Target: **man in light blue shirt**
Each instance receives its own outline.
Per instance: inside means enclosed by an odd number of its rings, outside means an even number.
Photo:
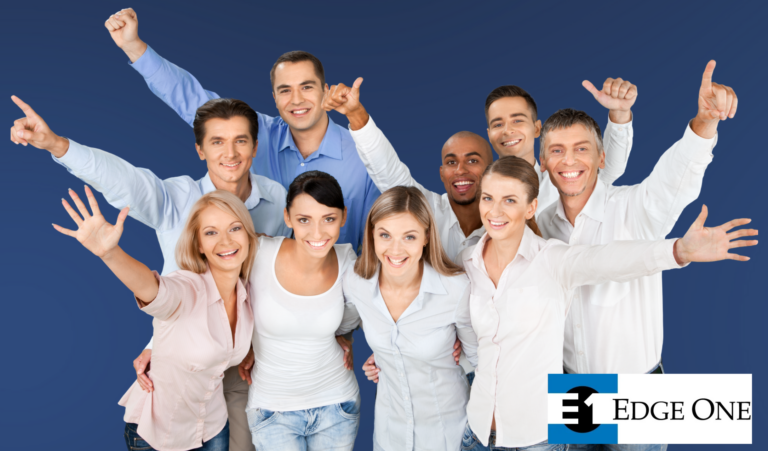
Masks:
[[[286,190],[278,183],[260,175],[253,174],[249,171],[257,146],[256,137],[260,125],[256,112],[242,101],[229,99],[214,99],[199,108],[194,123],[196,148],[200,158],[206,160],[208,171],[202,179],[195,180],[186,175],[162,180],[149,170],[135,167],[121,158],[101,150],[87,147],[53,133],[42,118],[20,99],[13,97],[14,102],[24,111],[26,117],[16,121],[11,131],[11,140],[17,144],[32,145],[50,152],[54,160],[68,169],[71,173],[100,191],[111,205],[119,209],[130,206],[130,216],[156,230],[164,260],[163,275],[179,269],[175,257],[176,243],[184,227],[191,209],[197,200],[207,193],[219,189],[231,192],[243,200],[251,215],[256,231],[272,236],[291,236],[291,231],[285,224],[283,213],[286,203]],[[231,450],[236,451],[253,451],[245,413],[249,385],[239,377],[236,366],[224,372],[223,388],[229,414]],[[153,383],[144,372],[151,357],[151,344],[134,362],[139,383],[144,389],[151,389]]]
[[[341,186],[348,213],[346,225],[342,228],[338,243],[351,243],[356,250],[360,246],[367,214],[380,192],[372,181],[356,150],[355,144],[348,130],[334,123],[323,109],[323,100],[328,90],[322,65],[318,59],[309,53],[297,51],[287,53],[278,58],[270,73],[274,98],[280,117],[272,117],[259,113],[259,147],[251,171],[274,180],[287,188],[296,176],[310,170],[319,170],[333,175]],[[191,125],[197,108],[208,100],[218,98],[218,94],[204,89],[194,76],[161,57],[138,37],[138,20],[135,12],[129,7],[110,17],[105,24],[115,42],[131,60],[132,65],[144,78],[151,90]]]

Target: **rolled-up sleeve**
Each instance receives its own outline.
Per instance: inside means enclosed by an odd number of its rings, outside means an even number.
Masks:
[[[176,272],[166,276],[161,276],[155,271],[152,271],[159,284],[158,293],[154,300],[146,302],[136,298],[137,304],[142,311],[162,321],[172,321],[178,319],[183,312],[182,299],[193,299],[199,295],[196,291],[191,281],[174,276]]]

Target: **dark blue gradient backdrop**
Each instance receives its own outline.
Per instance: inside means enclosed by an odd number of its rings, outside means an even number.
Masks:
[[[701,75],[709,58],[718,60],[713,80],[734,87],[740,99],[737,117],[719,125],[720,138],[699,200],[685,210],[671,236],[682,236],[705,202],[710,210],[708,225],[717,225],[736,217],[752,217],[754,226],[766,228],[765,167],[766,43],[765,26],[768,4],[757,2],[447,2],[263,2],[99,1],[57,2],[46,0],[2,5],[0,33],[4,48],[0,85],[0,124],[8,128],[21,114],[9,97],[15,93],[37,110],[56,133],[116,154],[165,178],[185,174],[200,178],[207,168],[195,155],[192,129],[150,92],[102,25],[109,15],[126,6],[138,11],[141,37],[165,57],[196,75],[205,87],[227,97],[243,99],[259,111],[276,116],[268,73],[275,59],[286,51],[300,49],[312,52],[324,62],[329,85],[365,77],[361,99],[421,183],[443,193],[438,171],[440,146],[454,132],[467,129],[486,137],[484,97],[497,85],[517,84],[535,96],[542,119],[563,106],[584,109],[604,125],[608,114],[580,84],[585,78],[600,86],[606,77],[622,77],[638,85],[639,97],[634,109],[635,143],[626,173],[616,184],[637,184],[648,175],[663,152],[682,136],[688,120],[695,116]],[[72,225],[60,202],[69,186],[82,194],[82,183],[52,161],[47,151],[2,143],[2,272],[2,327],[3,449],[39,450],[123,449],[123,409],[116,403],[135,378],[131,363],[152,335],[151,318],[137,310],[130,294],[102,263],[72,239],[56,233],[49,224]],[[754,377],[754,449],[767,449],[768,434],[762,408],[766,400],[765,277],[768,261],[765,245],[744,251],[753,261],[700,264],[664,275],[665,367],[670,373],[752,373]],[[153,231],[130,218],[120,245],[152,268],[161,269],[161,254]],[[370,352],[358,330],[355,343],[356,367],[364,399],[356,450],[371,450],[374,389],[358,369]],[[106,218],[112,222],[118,213],[100,198]],[[344,117],[332,112],[333,120],[346,125]]]

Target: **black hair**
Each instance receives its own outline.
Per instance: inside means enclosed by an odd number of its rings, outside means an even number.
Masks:
[[[337,208],[343,211],[345,207],[343,194],[340,186],[335,178],[329,174],[321,171],[314,170],[298,175],[289,186],[286,198],[286,209],[290,210],[293,201],[299,194],[308,194],[320,204],[333,208]]]

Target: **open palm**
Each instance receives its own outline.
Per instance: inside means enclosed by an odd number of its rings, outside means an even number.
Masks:
[[[679,240],[678,252],[683,262],[710,262],[728,259],[743,261],[747,261],[750,257],[729,253],[730,249],[740,247],[753,246],[757,244],[757,240],[733,240],[747,236],[756,236],[759,232],[755,229],[742,229],[730,232],[733,228],[747,224],[752,221],[748,219],[735,219],[717,227],[703,227],[708,214],[707,206],[703,205],[699,216],[689,229],[683,238]]]
[[[75,238],[86,248],[99,257],[103,257],[117,247],[129,209],[129,207],[124,208],[119,215],[115,225],[108,223],[101,213],[95,198],[90,188],[86,185],[85,190],[93,214],[89,214],[87,208],[76,193],[71,189],[69,193],[76,205],[80,215],[72,208],[66,200],[62,199],[63,206],[78,226],[76,231],[70,230],[54,224],[54,228],[61,233]]]

